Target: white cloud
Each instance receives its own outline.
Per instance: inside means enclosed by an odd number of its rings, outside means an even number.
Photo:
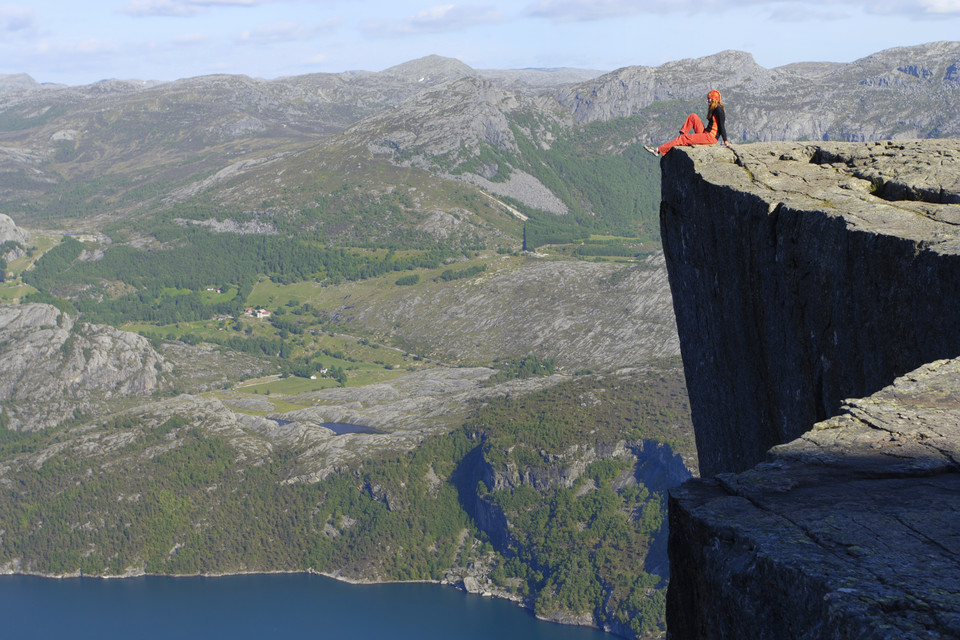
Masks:
[[[241,34],[239,39],[244,42],[265,43],[305,39],[307,30],[299,24],[292,22],[284,22],[267,25],[262,25],[253,30],[246,31]]]
[[[10,32],[28,31],[35,27],[34,21],[35,17],[31,10],[18,7],[0,7],[0,30]]]
[[[251,7],[274,1],[272,0],[130,0],[119,12],[137,17],[158,16],[189,17],[197,15],[206,9],[221,7]]]
[[[935,18],[947,15],[960,15],[960,0],[874,0],[870,2],[858,2],[854,0],[802,0],[784,2],[780,0],[748,0],[755,5],[767,5],[775,8],[774,17],[781,8],[793,8],[797,14],[805,12],[809,15],[822,15],[826,19],[834,19],[840,11],[845,18],[848,10],[861,10],[868,14],[892,16],[899,15],[911,18]]]
[[[643,1],[630,0],[537,0],[524,8],[524,16],[547,19],[557,22],[583,22],[611,19],[643,14],[689,13],[694,12],[736,10],[748,5],[769,8],[772,17],[793,20],[798,16],[834,18],[846,14],[846,9],[855,9],[875,14],[892,15],[904,15],[910,17],[932,17],[955,14],[960,15],[960,0],[874,0],[870,2],[855,0],[650,0]]]
[[[91,55],[116,52],[118,48],[115,43],[108,42],[96,39],[88,39],[75,43],[72,47],[76,53],[87,55]]]
[[[774,21],[791,23],[796,22],[823,22],[844,20],[850,18],[849,14],[841,9],[833,9],[808,6],[797,3],[784,3],[772,7],[769,16]]]
[[[923,8],[925,13],[934,14],[960,14],[960,0],[921,0],[920,4]]]
[[[253,6],[267,4],[274,0],[190,0],[190,4],[207,7],[226,6]]]
[[[798,12],[821,13],[828,16],[833,14],[830,9],[859,9],[869,14],[890,16],[895,15],[901,15],[912,18],[921,18],[934,17],[952,14],[960,15],[960,0],[874,0],[870,2],[858,2],[854,0],[798,0],[785,2],[781,0],[750,0],[751,4],[769,5],[776,8],[785,7],[792,7]]]
[[[138,17],[149,16],[164,16],[187,17],[196,15],[198,12],[198,8],[191,3],[178,0],[133,0],[119,10],[122,13]]]
[[[178,45],[194,45],[205,44],[211,41],[212,39],[209,35],[201,33],[192,33],[190,34],[185,34],[174,39],[174,42]]]
[[[35,55],[52,56],[57,56],[61,58],[73,58],[87,56],[94,56],[102,54],[115,54],[119,49],[116,43],[93,38],[76,41],[61,41],[41,40],[33,44],[31,48]]]
[[[340,25],[340,19],[330,19],[321,23],[309,26],[294,22],[284,22],[262,25],[252,30],[246,31],[240,34],[239,41],[246,43],[253,43],[257,44],[294,41],[311,39],[321,34],[332,31]]]
[[[688,9],[689,3],[685,0],[672,0],[645,2],[637,2],[633,0],[539,0],[526,8],[524,13],[531,17],[544,18],[559,22],[574,22],[600,20],[647,13],[657,13]],[[708,6],[713,3],[703,2],[701,6]]]
[[[398,37],[461,31],[478,26],[504,23],[507,19],[500,11],[489,5],[461,5],[445,4],[431,7],[401,21],[369,21],[364,24],[363,30],[368,35],[375,36]]]

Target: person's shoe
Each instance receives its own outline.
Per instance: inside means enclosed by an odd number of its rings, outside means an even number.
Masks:
[[[644,144],[644,149],[651,153],[652,154],[660,158],[660,154],[658,150],[652,147],[645,145]]]

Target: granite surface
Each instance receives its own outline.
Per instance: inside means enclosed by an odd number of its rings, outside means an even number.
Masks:
[[[672,638],[960,638],[960,359],[927,364],[872,396],[847,402],[839,415],[819,424],[799,439],[772,449],[769,461],[741,474],[720,474],[709,480],[690,481],[672,492],[670,505],[671,573],[667,624]]]
[[[836,414],[845,398],[868,396],[926,362],[960,356],[960,205],[960,152],[960,139],[916,142],[850,143],[768,143],[748,145],[677,148],[662,159],[661,229],[700,457],[701,475],[746,470],[763,460],[769,447],[797,438],[814,424]]]
[[[670,492],[669,638],[960,638],[960,225],[960,140],[902,143],[787,143],[674,149],[663,160],[662,229],[703,477]]]

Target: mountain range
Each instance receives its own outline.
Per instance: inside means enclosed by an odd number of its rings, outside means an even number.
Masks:
[[[317,74],[268,80],[221,75],[160,82],[115,79],[77,87],[38,84],[26,75],[0,76],[0,378],[0,572],[111,575],[307,570],[358,580],[435,580],[516,599],[546,618],[596,626],[630,637],[655,637],[664,630],[666,488],[698,471],[673,311],[659,240],[660,178],[658,162],[641,145],[671,138],[688,112],[704,112],[706,91],[722,90],[732,141],[839,140],[960,136],[960,42],[886,50],[852,63],[802,63],[766,70],[743,51],[618,70],[476,70],[454,59],[431,56],[378,72]]]
[[[734,142],[801,139],[862,140],[960,136],[960,43],[943,42],[884,51],[851,63],[800,63],[766,70],[747,53],[732,51],[650,67],[626,67],[609,73],[569,70],[477,71],[456,60],[432,56],[381,71],[320,74],[263,80],[240,76],[208,76],[161,83],[110,80],[79,87],[39,85],[23,75],[0,77],[0,208],[18,220],[120,216],[204,197],[223,211],[251,211],[271,217],[316,204],[305,190],[353,181],[371,192],[397,179],[376,177],[378,173],[412,167],[405,179],[416,182],[453,177],[536,208],[562,214],[585,195],[582,189],[560,194],[529,151],[546,151],[591,123],[616,123],[615,129],[580,144],[601,147],[606,155],[619,155],[629,144],[670,138],[688,111],[703,111],[704,96],[711,87],[722,90],[728,114],[727,128]],[[288,203],[275,209],[262,204],[280,192]],[[415,218],[428,214],[424,205]]]

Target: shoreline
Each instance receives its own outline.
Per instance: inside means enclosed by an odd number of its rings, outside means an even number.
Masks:
[[[54,580],[88,579],[111,580],[152,577],[161,578],[218,578],[240,576],[279,575],[313,575],[356,586],[392,585],[397,584],[428,584],[451,587],[468,595],[474,595],[482,597],[493,597],[510,601],[533,612],[532,607],[526,605],[520,597],[503,591],[483,591],[471,593],[460,584],[446,580],[378,580],[346,577],[336,572],[324,572],[311,568],[300,570],[263,570],[208,573],[175,574],[153,573],[143,571],[129,572],[122,574],[91,575],[80,572],[61,574],[52,574],[14,569],[9,566],[0,567],[0,578],[7,576],[23,576]]]
[[[114,575],[87,575],[80,572],[65,574],[49,574],[11,569],[10,564],[0,568],[0,579],[6,576],[21,576],[51,580],[72,580],[76,579],[117,580],[136,578],[220,578],[229,577],[283,575],[312,575],[355,586],[395,585],[410,584],[427,584],[452,588],[466,595],[505,600],[527,611],[538,620],[566,626],[590,627],[615,636],[620,636],[610,629],[604,628],[592,623],[585,623],[582,618],[563,616],[555,618],[545,617],[537,614],[532,606],[528,604],[520,597],[504,591],[485,591],[472,592],[466,589],[461,578],[459,583],[446,580],[379,580],[351,578],[340,575],[336,572],[323,572],[310,568],[303,570],[275,570],[241,571],[221,573],[167,574],[140,571]]]
[[[462,580],[458,583],[447,580],[378,580],[350,578],[334,572],[323,572],[310,568],[303,570],[275,570],[241,571],[220,573],[167,574],[140,571],[121,574],[90,575],[80,572],[64,574],[50,574],[12,569],[9,565],[0,568],[0,578],[7,576],[21,576],[51,580],[68,580],[83,579],[106,580],[119,580],[135,578],[221,578],[238,576],[299,575],[312,575],[355,586],[395,585],[408,584],[429,584],[444,587],[450,587],[467,595],[506,600],[527,611],[538,620],[562,625],[583,626],[591,627],[608,633],[612,632],[592,624],[584,624],[580,622],[567,622],[561,619],[544,617],[535,613],[534,608],[526,603],[518,596],[502,591],[488,591],[470,592],[463,585]]]

